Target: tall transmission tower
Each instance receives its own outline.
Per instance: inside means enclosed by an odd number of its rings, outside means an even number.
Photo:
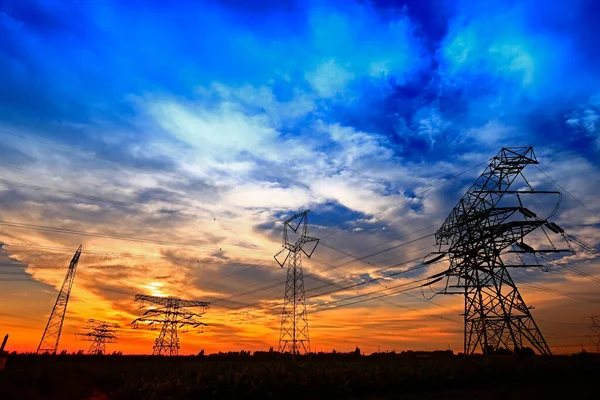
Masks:
[[[533,318],[509,272],[513,268],[542,268],[537,261],[536,253],[568,251],[556,249],[552,244],[553,250],[536,250],[523,242],[523,238],[540,227],[549,239],[545,227],[555,233],[564,232],[555,224],[547,221],[557,211],[561,198],[560,192],[534,191],[521,172],[527,165],[538,164],[532,147],[514,147],[502,149],[455,207],[435,235],[437,244],[449,255],[450,266],[448,270],[431,278],[437,278],[429,284],[446,278],[446,285],[442,293],[464,295],[464,355],[472,355],[479,347],[486,356],[501,349],[519,352],[527,343],[541,354],[550,355],[551,351]],[[538,200],[544,195],[556,196],[557,201],[552,212],[544,219],[523,206],[523,200],[529,195]],[[518,176],[522,176],[524,189],[508,190]],[[524,253],[529,253],[535,260],[535,264],[525,264],[523,259]],[[503,259],[512,257],[520,260],[514,264],[506,263]]]
[[[89,319],[86,326],[83,328],[87,331],[84,333],[80,333],[79,335],[84,340],[92,342],[87,353],[99,355],[106,353],[106,343],[115,343],[118,339],[116,335],[115,335],[118,325],[114,323],[92,319]]]
[[[165,355],[174,356],[178,355],[179,345],[178,328],[185,328],[185,332],[189,328],[196,328],[203,327],[208,325],[200,321],[201,317],[210,306],[209,302],[190,300],[185,300],[177,298],[150,296],[139,294],[135,296],[135,300],[140,302],[140,310],[141,316],[133,321],[134,328],[137,328],[141,322],[148,322],[153,330],[156,326],[162,324],[161,330],[158,337],[155,341],[153,348],[153,355]],[[192,312],[187,308],[195,308],[200,307],[201,312]],[[155,308],[146,307],[146,305],[153,306],[159,306]]]
[[[58,347],[68,302],[75,277],[78,264],[82,249],[82,245],[80,245],[73,257],[71,261],[66,275],[45,329],[37,350],[38,354],[48,352],[52,354],[56,353]]]
[[[279,352],[291,352],[294,358],[299,353],[310,353],[310,344],[308,324],[308,318],[305,301],[305,292],[301,256],[302,252],[310,259],[320,240],[309,236],[308,217],[309,209],[291,217],[284,222],[282,249],[275,255],[275,259],[282,268],[287,264],[287,275],[283,306],[279,342]],[[290,240],[288,228],[299,237],[295,242]]]

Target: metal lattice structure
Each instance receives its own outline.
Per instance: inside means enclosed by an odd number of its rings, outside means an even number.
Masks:
[[[448,254],[450,265],[449,270],[437,275],[436,281],[446,278],[446,286],[442,293],[464,295],[464,355],[470,355],[480,348],[485,356],[504,349],[517,353],[527,345],[543,355],[551,355],[550,348],[541,333],[509,272],[511,268],[524,268],[543,267],[537,263],[527,265],[520,256],[524,253],[553,252],[564,250],[536,250],[523,242],[523,238],[537,229],[546,227],[553,232],[558,233],[557,226],[547,221],[557,211],[561,198],[560,192],[534,191],[521,172],[527,165],[538,164],[532,147],[504,148],[493,158],[488,166],[452,211],[435,235],[437,244]],[[524,206],[522,201],[525,196],[539,196],[544,195],[557,196],[557,203],[547,217],[543,218]],[[522,190],[508,190],[519,175],[523,178]],[[520,262],[513,264],[504,263],[508,252],[518,256]],[[499,206],[502,199],[507,202],[515,204]]]
[[[92,319],[89,319],[86,326],[83,328],[87,331],[84,333],[80,333],[79,336],[83,338],[83,340],[92,342],[89,348],[88,354],[95,355],[99,355],[106,354],[106,343],[115,343],[117,340],[116,332],[117,324],[109,322]]]
[[[282,269],[287,264],[287,275],[283,306],[279,342],[279,352],[290,352],[294,356],[303,353],[310,353],[310,346],[308,318],[305,300],[305,292],[301,256],[302,252],[310,259],[320,240],[309,236],[308,217],[309,209],[291,217],[284,222],[284,227],[282,248],[274,257]],[[290,241],[288,227],[294,233],[300,235],[294,243]]]
[[[177,356],[180,347],[179,343],[178,328],[195,328],[202,328],[200,332],[203,332],[203,326],[209,326],[200,320],[202,316],[210,306],[209,302],[190,300],[185,300],[177,298],[167,297],[149,296],[139,294],[135,296],[135,300],[140,302],[140,310],[141,316],[133,321],[134,328],[139,327],[139,323],[144,322],[148,323],[154,330],[158,325],[162,325],[159,335],[153,347],[153,355],[160,355]],[[201,312],[192,312],[187,308],[200,308]],[[146,307],[146,305],[159,306],[155,308]]]
[[[80,245],[73,257],[71,261],[66,275],[56,300],[37,350],[38,354],[47,352],[53,354],[57,351],[61,334],[68,303],[82,249],[82,245]]]
[[[587,337],[592,341],[596,349],[596,353],[600,353],[600,316],[591,316],[592,324],[590,327],[591,334]]]

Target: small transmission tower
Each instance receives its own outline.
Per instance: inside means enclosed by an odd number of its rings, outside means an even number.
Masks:
[[[139,294],[135,296],[135,301],[140,301],[140,310],[141,316],[133,321],[134,328],[138,327],[140,322],[148,322],[153,330],[157,325],[162,324],[161,330],[153,348],[153,355],[159,355],[178,356],[179,346],[178,328],[196,328],[208,326],[199,319],[210,306],[210,302],[178,299],[180,298],[150,296]],[[187,308],[198,307],[202,310],[199,312],[192,312]],[[147,308],[146,304],[157,306],[157,308]]]
[[[596,353],[600,353],[600,316],[591,316],[592,324],[590,327],[591,333],[588,337],[596,347]]]
[[[95,355],[101,355],[106,353],[106,343],[115,343],[118,339],[116,335],[115,335],[118,325],[114,323],[92,319],[89,319],[86,326],[84,328],[87,332],[78,334],[84,340],[92,342],[88,351],[88,354]]]
[[[71,261],[66,275],[45,329],[37,350],[38,354],[48,352],[54,355],[58,348],[60,338],[65,315],[78,264],[82,249],[82,245],[80,245],[73,257]]]
[[[526,341],[541,354],[550,355],[551,351],[509,273],[509,268],[540,268],[539,264],[525,265],[519,253],[528,253],[557,252],[565,250],[536,250],[523,242],[523,238],[537,229],[546,227],[554,232],[559,232],[556,224],[546,222],[557,211],[561,196],[560,192],[534,191],[521,172],[527,165],[538,164],[532,147],[515,147],[502,149],[491,161],[489,165],[452,211],[442,226],[435,234],[437,245],[448,247],[445,251],[449,256],[450,266],[444,273],[432,276],[438,281],[446,278],[446,286],[442,293],[464,295],[464,355],[472,355],[479,347],[486,356],[503,348],[518,352]],[[550,195],[559,197],[555,207],[547,218],[542,218],[523,206],[522,197]],[[523,176],[525,190],[508,190],[517,176]],[[514,265],[505,264],[502,257],[514,252],[522,261]],[[513,198],[515,205],[499,206],[500,200],[507,197]],[[514,245],[515,251],[504,251]]]
[[[308,217],[309,209],[291,217],[284,222],[282,249],[275,255],[275,259],[282,268],[287,264],[287,276],[279,340],[279,352],[291,352],[294,357],[302,352],[310,354],[310,344],[303,275],[301,260],[301,252],[310,259],[320,240],[309,236]],[[290,242],[288,228],[300,236],[295,242]]]

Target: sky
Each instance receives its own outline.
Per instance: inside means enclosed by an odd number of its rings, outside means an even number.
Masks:
[[[84,245],[59,347],[72,352],[89,346],[79,336],[88,317],[118,323],[119,342],[108,347],[126,353],[150,353],[157,331],[130,326],[138,314],[135,293],[211,301],[205,333],[190,332],[181,336],[181,353],[276,349],[286,273],[272,257],[281,248],[282,220],[308,208],[311,236],[324,238],[312,258],[303,260],[312,351],[386,351],[448,349],[462,351],[462,298],[412,291],[325,311],[328,303],[367,293],[443,272],[446,261],[410,273],[323,295],[332,288],[342,288],[418,264],[435,248],[433,234],[492,157],[504,146],[533,146],[542,170],[566,190],[554,222],[593,246],[600,246],[600,57],[596,40],[600,35],[600,13],[594,1],[310,1],[111,1],[3,0],[0,11],[0,334],[10,333],[9,350],[35,351],[74,250]],[[588,337],[591,316],[600,314],[600,283],[549,263],[548,268],[512,270],[513,276],[530,283],[519,288],[554,353],[594,349]],[[600,263],[584,252],[554,257],[598,279]],[[535,190],[559,190],[554,183],[532,165],[524,173]]]

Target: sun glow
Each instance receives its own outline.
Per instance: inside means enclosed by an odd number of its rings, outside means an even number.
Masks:
[[[169,296],[160,289],[165,285],[163,283],[157,282],[153,282],[149,284],[144,286],[146,289],[150,290],[150,294],[153,296],[163,297],[167,297]]]

